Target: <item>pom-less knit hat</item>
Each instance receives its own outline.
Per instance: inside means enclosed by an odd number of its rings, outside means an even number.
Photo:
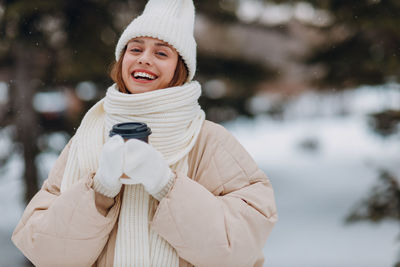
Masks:
[[[193,36],[194,20],[194,6],[192,0],[149,0],[145,7],[143,14],[134,19],[126,28],[122,34],[117,44],[115,54],[117,62],[124,48],[131,39],[138,37],[151,37],[156,38],[168,43],[175,48],[182,58],[188,69],[188,81],[191,81],[195,73],[196,67],[196,43]]]

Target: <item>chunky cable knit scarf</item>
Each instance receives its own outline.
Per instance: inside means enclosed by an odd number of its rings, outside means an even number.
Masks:
[[[81,178],[95,172],[98,167],[98,159],[102,146],[107,139],[109,131],[114,124],[122,122],[135,121],[146,122],[153,132],[149,139],[149,143],[159,150],[172,169],[186,174],[188,170],[187,156],[195,143],[205,117],[204,113],[197,101],[202,91],[199,83],[195,81],[182,86],[174,87],[138,94],[123,94],[113,85],[107,91],[106,97],[93,106],[87,113],[73,138],[61,187],[62,193]],[[142,185],[125,185],[119,219],[114,258],[114,266],[163,266],[179,266],[179,258],[175,250],[161,237],[149,228],[149,222],[154,214],[153,206],[156,200],[145,191]]]

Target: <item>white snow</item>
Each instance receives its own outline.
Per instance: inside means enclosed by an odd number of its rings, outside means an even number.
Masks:
[[[309,93],[288,103],[284,111],[285,120],[274,120],[266,116],[258,116],[255,120],[240,119],[224,124],[256,160],[258,164],[269,176],[275,190],[279,219],[264,249],[266,260],[265,266],[289,267],[294,266],[314,267],[323,266],[373,266],[388,267],[393,265],[400,250],[398,222],[386,222],[375,224],[365,222],[345,225],[344,219],[359,201],[367,196],[370,189],[378,181],[378,169],[385,167],[399,177],[400,173],[400,134],[385,138],[378,135],[369,128],[366,115],[372,112],[377,112],[387,108],[400,108],[400,91],[398,86],[384,91],[379,87],[364,87],[338,94],[325,94]],[[306,149],[300,144],[310,140],[315,146],[311,149]]]

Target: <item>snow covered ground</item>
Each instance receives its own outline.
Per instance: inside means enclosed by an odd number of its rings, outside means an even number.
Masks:
[[[393,265],[400,250],[400,244],[397,239],[399,232],[398,224],[387,222],[379,224],[361,223],[345,225],[344,218],[359,200],[366,196],[372,186],[377,180],[377,169],[384,167],[400,176],[400,134],[384,138],[373,133],[368,125],[366,114],[388,108],[400,108],[400,89],[398,85],[387,85],[391,88],[365,87],[343,93],[322,94],[308,93],[286,104],[282,120],[274,120],[269,117],[260,115],[253,120],[240,118],[234,121],[224,124],[240,141],[270,178],[275,191],[279,220],[265,246],[266,266],[279,267],[347,266],[358,267],[388,267]],[[20,161],[17,157],[12,163],[7,173],[0,177],[0,213],[2,217],[0,221],[0,266],[23,266],[24,258],[13,246],[9,240],[11,233],[23,210],[22,199],[22,183],[19,178]],[[48,154],[39,157],[45,167],[40,171],[45,174],[54,162],[56,155]],[[55,146],[59,146],[60,134],[54,138]],[[256,103],[263,103],[259,98]]]
[[[318,94],[313,92],[303,95],[286,106],[283,114],[284,120],[277,121],[261,115],[254,120],[239,119],[225,125],[239,140],[269,176],[275,191],[279,219],[264,249],[266,257],[266,266],[280,267],[299,266],[309,267],[318,266],[386,267],[393,266],[394,262],[399,259],[400,245],[398,238],[400,231],[399,223],[389,222],[374,224],[365,222],[348,225],[344,225],[344,219],[359,200],[365,198],[371,188],[377,181],[378,169],[385,168],[400,177],[400,134],[384,138],[373,132],[368,125],[367,114],[390,108],[400,108],[400,86],[393,84],[384,90],[380,87],[362,87],[358,89],[337,94]]]
[[[360,267],[371,266],[388,267],[393,265],[400,247],[396,238],[399,233],[399,226],[394,223],[385,223],[377,225],[366,223],[360,223],[349,225],[344,225],[344,218],[359,200],[363,198],[377,179],[376,167],[386,167],[400,175],[400,138],[386,141],[369,134],[359,117],[344,117],[278,122],[263,118],[250,122],[238,121],[226,125],[254,157],[270,178],[275,191],[279,219],[264,249],[266,257],[266,266],[282,267],[297,266],[311,267],[326,266],[345,266]],[[311,137],[319,146],[313,151],[307,151],[299,145],[303,140],[307,140]]]

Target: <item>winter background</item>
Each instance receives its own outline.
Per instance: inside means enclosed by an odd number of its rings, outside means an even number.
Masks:
[[[264,248],[265,266],[278,267],[318,267],[322,266],[365,267],[389,267],[400,261],[400,229],[398,219],[381,220],[377,224],[367,220],[350,224],[345,221],[349,215],[377,184],[380,170],[385,170],[400,177],[400,125],[397,123],[392,133],[383,135],[374,129],[375,122],[371,115],[391,110],[400,111],[400,90],[397,53],[389,61],[383,54],[388,53],[382,45],[386,41],[375,38],[374,46],[358,55],[359,46],[350,49],[350,58],[339,58],[346,64],[356,64],[347,77],[338,67],[334,73],[339,73],[337,84],[318,86],[312,80],[326,80],[329,72],[319,65],[310,66],[303,62],[302,56],[311,54],[317,44],[331,47],[332,39],[339,42],[352,36],[341,23],[339,11],[334,8],[340,1],[320,1],[333,4],[324,10],[312,5],[315,1],[264,1],[251,0],[208,1],[196,2],[198,14],[195,32],[198,44],[199,57],[197,77],[203,86],[202,105],[206,108],[208,118],[221,123],[239,140],[269,177],[275,192],[279,219]],[[0,1],[0,247],[0,267],[29,266],[27,260],[10,241],[11,235],[26,205],[23,198],[25,194],[23,144],[17,137],[20,130],[17,122],[6,123],[9,109],[14,109],[16,120],[23,120],[22,109],[7,103],[16,98],[25,100],[39,116],[38,126],[44,131],[33,141],[41,150],[34,159],[40,186],[47,176],[61,150],[69,139],[78,119],[91,104],[104,94],[104,85],[96,75],[80,77],[81,69],[69,76],[63,72],[64,81],[48,82],[42,74],[30,74],[22,91],[12,71],[19,68],[10,51],[17,41],[25,40],[27,48],[32,41],[36,49],[44,47],[45,40],[36,41],[27,37],[24,26],[40,27],[28,19],[32,15],[29,10],[39,12],[46,9],[40,3],[64,4],[61,0],[47,1],[31,0],[7,4]],[[363,23],[363,13],[357,12],[358,8],[367,14],[365,21],[370,22],[368,10],[399,10],[396,1],[374,1],[365,1],[365,6],[348,5],[353,22],[347,22],[358,35],[365,28],[353,26]],[[373,79],[373,75],[357,73],[369,52],[382,64],[377,69],[393,64],[395,71],[385,69],[381,80],[350,80],[358,75]],[[146,1],[111,1],[113,8],[119,5],[119,25],[124,25],[135,15],[127,7],[140,12]],[[59,49],[59,28],[68,24],[57,22],[45,10],[41,26],[48,32],[54,31],[54,46]],[[117,33],[106,31],[100,38],[108,45],[106,59],[110,62]],[[38,61],[37,65],[28,65],[32,71],[40,67],[49,71],[49,66],[57,70],[62,68]],[[76,109],[75,122],[57,127]],[[339,38],[332,32],[325,33],[327,25],[338,25]],[[91,6],[95,1],[82,1],[82,9],[92,13]],[[400,45],[400,34],[390,35],[398,51]],[[74,47],[72,55],[84,53],[86,48]],[[9,34],[18,22],[23,26],[15,34]],[[60,56],[63,66],[76,66],[71,62]],[[339,64],[330,58],[321,61],[328,66],[332,62]],[[63,44],[67,47],[69,37],[65,34]],[[64,34],[77,31],[66,27]],[[40,50],[39,60],[48,55]],[[103,36],[113,36],[113,43]],[[99,71],[106,75],[106,68]]]

